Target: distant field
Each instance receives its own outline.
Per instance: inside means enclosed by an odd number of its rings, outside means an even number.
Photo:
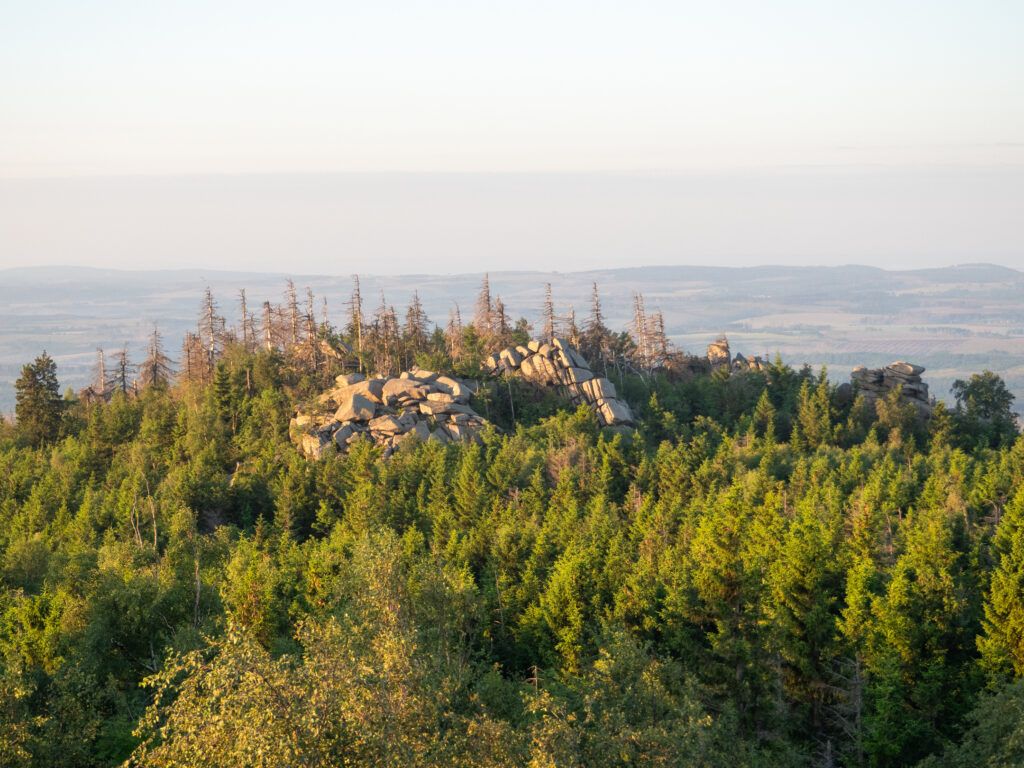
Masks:
[[[706,267],[655,267],[575,273],[505,272],[491,274],[492,291],[501,295],[512,317],[538,319],[545,283],[551,282],[558,310],[566,314],[572,305],[581,322],[589,309],[591,284],[598,282],[609,325],[624,328],[631,318],[632,293],[643,292],[649,310],[662,309],[669,334],[679,346],[698,353],[720,333],[728,334],[734,351],[773,356],[778,352],[789,364],[827,365],[834,378],[844,379],[856,364],[878,366],[901,358],[927,366],[925,377],[935,395],[945,397],[953,380],[987,368],[1002,374],[1021,402],[1024,397],[1024,273],[983,264],[942,269],[894,272],[862,267],[729,269]],[[184,271],[124,272],[76,269],[41,268],[0,271],[0,413],[13,410],[13,384],[21,365],[45,349],[57,359],[62,385],[78,388],[88,382],[98,347],[112,352],[125,344],[137,358],[154,321],[160,325],[173,355],[185,331],[193,326],[203,288],[210,285],[230,323],[237,314],[237,289],[246,288],[251,307],[267,299],[279,302],[287,275]],[[481,274],[361,277],[366,306],[375,308],[383,291],[387,301],[402,309],[415,289],[433,321],[444,326],[454,302],[470,317]],[[351,276],[293,276],[297,285],[327,298],[331,318],[339,323],[351,288]]]

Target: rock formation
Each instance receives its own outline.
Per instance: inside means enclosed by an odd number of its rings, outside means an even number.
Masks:
[[[732,360],[731,370],[735,372],[754,371],[761,371],[766,370],[768,364],[759,356],[747,358],[738,352]]]
[[[725,367],[732,372],[761,371],[766,369],[767,363],[759,356],[748,358],[739,353],[732,357],[728,339],[724,334],[707,346],[706,360],[711,372]]]
[[[707,346],[707,358],[712,370],[716,370],[720,368],[731,368],[732,359],[728,339],[723,335]]]
[[[368,378],[356,373],[337,376],[335,387],[321,395],[313,412],[300,412],[291,420],[290,436],[305,456],[318,460],[327,450],[347,451],[356,441],[368,440],[384,447],[386,456],[408,440],[464,441],[475,439],[486,422],[468,403],[476,388],[475,383],[416,368],[391,378]],[[493,375],[516,375],[540,387],[553,387],[574,404],[586,403],[595,412],[602,426],[629,430],[636,422],[629,405],[619,397],[612,382],[595,374],[580,353],[562,338],[554,338],[550,344],[537,341],[504,349],[484,360],[484,368]],[[766,364],[758,357],[731,356],[727,339],[723,336],[708,346],[707,357],[686,358],[693,373],[708,373],[721,367],[731,371],[763,370]],[[915,391],[912,380],[907,391]]]
[[[597,414],[602,425],[613,427],[629,427],[635,422],[630,406],[618,397],[613,384],[606,378],[596,376],[585,359],[570,345],[562,339],[554,338],[550,344],[532,340],[525,346],[510,347],[488,357],[484,362],[485,369],[494,375],[505,374],[514,374],[540,386],[559,388],[563,395],[575,403],[587,403]]]
[[[928,385],[922,381],[921,374],[925,371],[925,367],[901,361],[897,361],[879,369],[869,369],[860,365],[851,372],[851,382],[856,389],[862,393],[869,405],[873,406],[876,401],[886,397],[897,388],[901,387],[901,399],[914,405],[923,416],[930,416],[933,406],[933,401],[929,396]]]
[[[449,442],[474,440],[486,422],[468,403],[476,387],[475,383],[415,368],[395,378],[367,378],[357,373],[340,375],[336,379],[336,386],[318,397],[318,409],[313,413],[299,412],[291,422],[289,435],[306,457],[318,460],[328,449],[346,452],[356,441],[369,440],[384,447],[385,456],[410,440]]]

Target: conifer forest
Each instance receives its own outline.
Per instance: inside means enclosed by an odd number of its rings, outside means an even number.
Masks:
[[[597,285],[589,308],[562,308],[549,289],[538,317],[512,318],[485,280],[477,304],[429,318],[416,294],[399,310],[383,296],[362,296],[357,278],[347,305],[330,307],[289,282],[280,302],[252,306],[245,296],[198,296],[196,328],[179,341],[154,330],[143,360],[120,350],[98,351],[95,380],[81,391],[62,391],[58,364],[41,349],[17,381],[16,419],[0,424],[0,765],[8,768],[434,766],[557,768],[615,766],[923,768],[1024,765],[1024,449],[1011,395],[1000,377],[984,370],[955,383],[950,402],[915,408],[898,388],[880,397],[779,358],[742,366],[711,364],[672,345],[659,312],[634,296],[634,322],[620,330],[606,327]],[[399,376],[413,368],[475,382],[468,406],[487,423],[467,441],[410,439],[391,452],[365,439],[314,459],[296,449],[293,419],[344,376]],[[488,370],[483,362],[500,350],[558,338],[578,352],[632,410],[634,428],[605,427],[592,408],[506,372]]]

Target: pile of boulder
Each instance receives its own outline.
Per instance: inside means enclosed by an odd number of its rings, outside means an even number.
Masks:
[[[562,338],[553,338],[551,344],[531,339],[527,344],[506,348],[484,360],[484,368],[493,375],[518,375],[541,387],[556,387],[562,395],[576,404],[585,403],[594,409],[603,427],[628,428],[634,424],[634,417],[628,404],[618,397],[614,385],[606,378],[596,376],[580,353]]]
[[[885,398],[897,388],[901,388],[901,399],[915,406],[921,414],[926,416],[930,414],[935,401],[929,397],[928,385],[922,381],[921,375],[926,369],[922,366],[902,361],[896,361],[882,368],[873,370],[860,365],[851,372],[851,383],[865,398],[869,405],[873,405],[877,400]]]
[[[336,386],[318,397],[316,412],[308,413],[299,412],[291,421],[290,436],[305,456],[315,460],[329,450],[348,451],[356,442],[367,440],[383,447],[385,457],[408,441],[436,441],[442,443],[476,440],[486,421],[468,403],[476,388],[476,383],[415,368],[396,377],[367,378],[358,372],[336,376]]]
[[[336,376],[336,386],[319,396],[316,407],[297,413],[290,423],[290,437],[306,457],[316,460],[329,451],[347,452],[355,443],[366,440],[383,447],[385,457],[409,441],[461,442],[479,440],[479,432],[489,423],[470,406],[470,399],[477,390],[477,383],[414,367],[396,377],[367,377],[357,372]],[[636,424],[630,406],[619,397],[612,382],[595,374],[584,357],[564,339],[554,337],[550,343],[532,340],[526,344],[506,348],[484,360],[484,368],[493,375],[516,375],[540,387],[555,387],[560,395],[575,404],[587,404],[596,414],[602,426],[628,431]],[[927,386],[920,382],[921,367],[899,362],[878,371],[856,370],[853,377],[868,397],[883,397],[897,379],[904,387],[904,396],[918,399],[928,405]],[[709,345],[706,357],[686,357],[691,372],[706,374],[721,367],[731,371],[763,370],[767,364],[759,357],[747,358],[731,354],[728,340],[724,335]]]

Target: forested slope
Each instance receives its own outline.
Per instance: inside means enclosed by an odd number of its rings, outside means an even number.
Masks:
[[[765,370],[682,379],[658,372],[622,372],[616,383],[640,419],[633,436],[604,433],[588,408],[574,412],[516,382],[483,388],[492,422],[479,445],[421,444],[384,459],[369,444],[310,463],[289,442],[287,430],[295,405],[313,396],[332,372],[303,372],[279,352],[226,342],[208,376],[95,399],[33,400],[27,418],[0,436],[0,764],[7,766],[335,766],[608,766],[612,765],[811,766],[1018,765],[1024,761],[1024,602],[1024,441],[1017,439],[997,377],[964,381],[960,410],[938,408],[928,423],[897,399],[843,402],[823,374],[774,363]],[[441,340],[423,364],[445,364]],[[47,366],[36,361],[36,382],[47,381]],[[445,363],[468,374],[471,362]]]

